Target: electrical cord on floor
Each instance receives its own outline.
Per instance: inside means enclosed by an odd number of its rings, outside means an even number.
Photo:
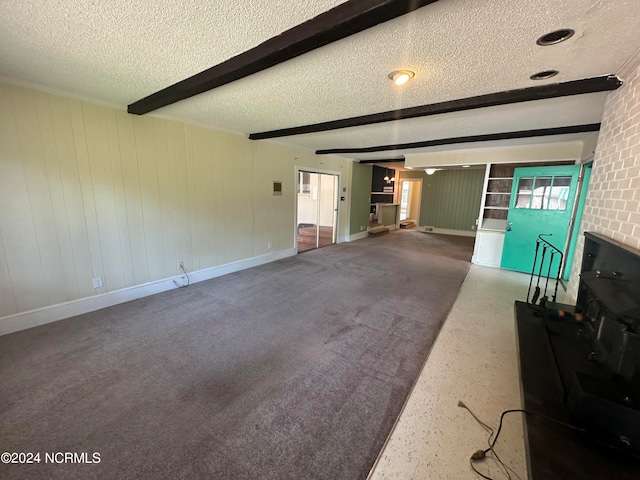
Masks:
[[[502,461],[497,453],[491,445],[491,437],[493,437],[494,432],[493,428],[488,425],[478,418],[463,402],[459,401],[458,406],[466,409],[472,416],[489,434],[488,440],[489,448],[485,450],[478,450],[472,454],[469,461],[471,467],[477,475],[488,480],[493,480],[476,469],[474,462],[482,460],[486,458],[493,458],[505,474],[508,480],[512,480],[511,474],[509,472],[510,469],[517,478],[521,478]],[[490,451],[494,456],[489,456]]]
[[[553,422],[555,423],[577,431],[585,432],[586,430],[555,419],[542,414],[532,412],[522,409],[512,409],[503,411],[500,417],[498,428],[494,437],[492,428],[478,418],[462,401],[458,401],[458,406],[466,409],[481,426],[490,432],[488,443],[489,447],[486,449],[480,449],[473,453],[470,458],[470,464],[475,473],[486,480],[495,480],[483,474],[476,468],[474,463],[488,458],[494,458],[504,472],[507,479],[511,480],[510,470],[517,478],[520,478],[515,471],[506,465],[500,458],[495,450],[495,446],[502,428],[504,418],[507,414],[519,412],[538,418]],[[493,457],[488,456],[489,453],[493,453]]]
[[[185,288],[190,285],[190,280],[188,275],[185,270],[183,265],[180,262],[180,267],[183,273],[184,277],[186,277],[186,283],[182,285],[178,284],[179,283],[175,281],[177,280],[173,280],[173,283],[179,288]]]

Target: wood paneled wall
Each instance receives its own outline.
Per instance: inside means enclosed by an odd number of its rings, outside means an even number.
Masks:
[[[120,110],[0,83],[0,317],[109,292],[177,275],[177,260],[182,260],[187,271],[195,271],[269,253],[266,242],[273,242],[272,252],[294,247],[295,227],[295,165],[342,172],[342,186],[350,187],[352,162],[336,157],[320,157],[306,151],[248,139],[242,136],[147,116],[132,116]],[[349,196],[339,205],[339,237],[349,235]],[[272,181],[283,181],[283,196],[272,196]],[[104,278],[104,288],[93,289],[92,277]]]

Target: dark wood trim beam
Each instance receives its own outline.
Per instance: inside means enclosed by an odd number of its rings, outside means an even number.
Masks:
[[[402,162],[406,161],[404,156],[395,158],[379,159],[359,160],[358,163],[365,164],[387,163],[393,163]]]
[[[536,137],[591,132],[600,130],[600,123],[595,124],[590,124],[521,131],[508,132],[459,137],[400,144],[387,145],[361,148],[352,148],[317,150],[316,154],[324,154],[367,153],[428,147],[455,144],[501,140]]]
[[[128,113],[141,115],[248,76],[313,50],[408,13],[438,0],[349,0],[264,42],[257,46],[226,61],[137,101],[128,106]]]
[[[255,140],[319,132],[405,119],[474,109],[502,105],[552,98],[614,90],[620,87],[623,83],[616,75],[607,75],[554,84],[517,89],[437,103],[337,120],[258,133],[250,134],[249,138]]]

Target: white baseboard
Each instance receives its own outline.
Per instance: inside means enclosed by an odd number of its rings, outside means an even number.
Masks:
[[[500,268],[499,264],[492,263],[484,261],[478,260],[474,257],[471,263],[477,265],[487,267],[496,268]]]
[[[426,226],[418,226],[415,230],[427,233],[432,233],[450,235],[460,236],[475,237],[476,235],[476,231],[448,229]]]
[[[359,232],[355,234],[349,236],[347,241],[350,242],[352,242],[358,240],[363,239],[368,237],[368,232],[366,231],[362,231],[364,232]]]
[[[159,293],[177,288],[173,280],[180,284],[184,281],[184,276],[180,275],[97,295],[7,316],[0,318],[0,336],[57,321]],[[291,248],[283,250],[193,272],[188,272],[190,283],[196,283],[296,255],[296,248]]]

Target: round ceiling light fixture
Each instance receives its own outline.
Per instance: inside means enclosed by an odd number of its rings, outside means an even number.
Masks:
[[[440,169],[432,168],[426,168],[425,171],[427,175],[432,175],[437,171]]]
[[[530,76],[531,81],[532,80],[545,80],[555,76],[559,73],[557,70],[545,70],[547,71],[542,71],[534,74]]]
[[[406,83],[410,80],[415,76],[415,72],[408,70],[401,70],[392,72],[387,77],[392,80],[395,85],[402,85]]]
[[[554,45],[558,43],[562,42],[570,38],[574,35],[575,30],[566,28],[568,29],[561,29],[553,31],[542,36],[538,38],[536,43],[539,45],[544,46]]]

